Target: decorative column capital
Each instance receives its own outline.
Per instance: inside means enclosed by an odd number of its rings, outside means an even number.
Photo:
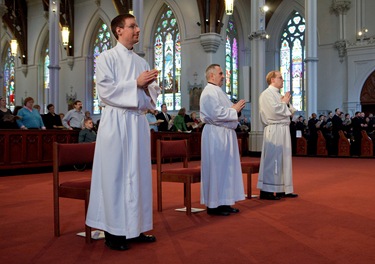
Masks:
[[[220,45],[222,41],[222,39],[220,35],[216,33],[206,33],[200,35],[200,41],[205,51],[205,52],[210,53],[216,53],[216,52]]]
[[[346,15],[348,10],[350,9],[351,5],[351,0],[333,0],[332,4],[330,8],[330,12],[336,15],[336,16],[341,15]]]
[[[8,9],[5,4],[1,3],[0,6],[0,17],[4,17],[2,16],[8,12]]]
[[[345,40],[339,40],[334,43],[334,47],[338,50],[340,61],[342,63],[347,53],[347,41]]]

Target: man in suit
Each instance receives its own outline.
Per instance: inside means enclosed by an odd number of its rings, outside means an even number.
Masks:
[[[338,150],[339,132],[341,130],[343,130],[343,122],[340,116],[341,115],[341,111],[340,108],[336,108],[335,110],[335,114],[332,118],[332,128],[333,142],[331,152],[333,155],[337,155],[338,154]]]
[[[160,119],[165,121],[161,123],[160,124],[158,128],[158,131],[169,131],[171,126],[169,126],[169,123],[171,119],[171,117],[167,112],[167,108],[166,104],[162,104],[161,107],[161,112],[155,116],[158,121]]]
[[[317,133],[318,127],[317,129],[317,124],[319,120],[317,119],[317,115],[316,113],[312,113],[311,117],[308,122],[308,127],[310,132],[310,136],[308,142],[308,154],[311,155],[316,155],[317,144],[317,140],[318,136]]]

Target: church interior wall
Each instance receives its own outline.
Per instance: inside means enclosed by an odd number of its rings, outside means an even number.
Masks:
[[[318,95],[317,106],[318,110],[333,109],[337,107],[345,108],[348,102],[358,102],[361,86],[368,76],[374,69],[375,56],[368,56],[367,52],[358,53],[351,51],[351,55],[346,57],[340,62],[338,51],[334,46],[335,41],[339,40],[339,17],[330,12],[331,1],[318,0]],[[182,75],[181,80],[183,104],[188,110],[189,104],[188,84],[199,83],[205,83],[204,71],[209,63],[218,63],[225,67],[225,38],[216,53],[207,54],[200,43],[201,28],[196,23],[200,21],[198,9],[195,2],[175,0],[163,1],[144,0],[144,25],[141,29],[141,35],[143,42],[142,49],[145,53],[145,58],[153,68],[153,36],[155,21],[163,4],[168,4],[174,12],[180,27],[182,50]],[[109,24],[111,20],[117,13],[111,1],[100,1],[100,6],[96,5],[93,0],[75,1],[75,25],[74,64],[72,70],[67,62],[65,50],[61,47],[59,104],[61,113],[67,111],[66,96],[77,93],[77,98],[85,101],[90,98],[91,79],[87,73],[90,56],[90,45],[94,28],[99,18]],[[17,59],[16,78],[16,100],[19,105],[26,94],[41,100],[43,95],[40,91],[43,82],[40,75],[41,61],[41,38],[49,37],[45,32],[48,28],[48,21],[39,0],[28,1],[28,62],[26,75],[21,65],[21,61]],[[285,14],[295,10],[304,14],[304,0],[284,0],[275,13],[269,24],[267,31],[271,36],[266,45],[266,67],[268,71],[278,67],[278,44],[277,37],[280,33],[280,21],[285,20]],[[239,34],[239,71],[243,73],[242,66],[249,66],[251,55],[251,43],[247,36],[250,32],[250,1],[239,0],[235,16]],[[345,23],[345,33],[348,41],[355,42],[357,19],[356,1],[352,1],[351,7],[347,13]],[[370,11],[375,9],[375,1],[363,0],[365,7],[364,26],[368,27],[370,36],[374,33],[375,18]],[[4,27],[1,32],[1,38],[2,50],[11,34]],[[244,97],[244,85],[242,76],[240,76],[240,97]],[[365,56],[368,61],[365,65],[361,60],[361,56]],[[228,19],[225,15],[222,23],[227,23]],[[221,36],[225,35],[223,30]]]

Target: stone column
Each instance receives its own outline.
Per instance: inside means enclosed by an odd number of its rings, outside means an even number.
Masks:
[[[7,13],[7,8],[4,2],[6,0],[0,0],[0,17],[4,17],[2,16]],[[3,70],[2,60],[0,60],[0,81],[3,85]],[[3,33],[3,23],[1,20],[0,27],[0,39],[2,39]],[[0,96],[5,96],[5,94],[3,94],[3,89],[1,89],[0,94]]]
[[[263,126],[260,121],[259,116],[259,104],[258,104],[260,93],[266,88],[265,75],[266,77],[265,62],[265,14],[260,11],[260,8],[265,5],[265,0],[253,0],[251,3],[251,30],[252,32],[249,37],[251,42],[251,59],[250,63],[251,67],[251,107],[251,129],[249,141],[250,142],[249,149],[250,151],[257,152],[261,151],[263,139]]]
[[[305,60],[306,66],[306,100],[307,98],[306,116],[311,116],[312,113],[317,113],[317,61],[318,63],[317,51],[317,0],[305,0],[306,27],[306,33],[305,31],[306,41],[306,56]]]
[[[59,64],[60,58],[59,59],[60,36],[59,18],[60,16],[60,0],[49,0],[49,49],[50,63],[49,67],[50,81],[49,102],[45,102],[54,104],[55,108],[55,112],[60,112],[59,103],[59,72],[60,68]]]
[[[144,0],[135,0],[137,1],[133,1],[133,12],[136,17],[137,22],[141,30],[141,35],[143,34],[144,24]],[[143,41],[144,37],[140,37],[139,40],[138,44],[135,45],[135,49],[136,53],[142,57],[146,56],[145,55]]]

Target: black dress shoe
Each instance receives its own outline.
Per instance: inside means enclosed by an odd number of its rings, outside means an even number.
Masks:
[[[228,205],[223,205],[218,207],[221,211],[231,213],[238,213],[240,210],[236,208],[232,207]]]
[[[270,192],[260,191],[260,195],[259,198],[265,200],[279,200],[282,199],[278,196],[275,196],[274,194]]]
[[[229,214],[231,213],[221,210],[219,207],[215,208],[211,208],[207,207],[207,214],[212,215],[227,216],[231,215]]]
[[[298,194],[291,193],[285,194],[285,192],[281,193],[277,193],[276,196],[282,198],[294,198],[298,197]]]
[[[107,232],[103,232],[105,233],[105,245],[109,248],[113,250],[117,250],[121,251],[128,250],[129,248],[127,241],[125,236],[119,236],[113,235]]]
[[[290,193],[284,195],[286,196],[284,197],[289,198],[294,198],[298,197],[298,194]]]
[[[128,241],[133,242],[145,243],[149,243],[156,242],[156,237],[153,235],[146,235],[143,233],[142,232],[139,236],[134,238],[128,239]]]

